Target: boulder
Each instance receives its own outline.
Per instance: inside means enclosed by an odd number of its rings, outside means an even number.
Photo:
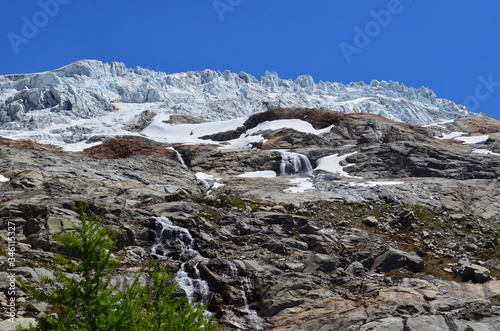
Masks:
[[[363,220],[363,224],[370,227],[377,227],[379,224],[379,222],[376,217],[370,216],[368,216]]]
[[[331,272],[335,271],[337,267],[337,263],[333,257],[325,254],[314,254],[306,263],[306,267],[304,271],[306,273],[312,273],[316,271]]]
[[[461,276],[464,281],[471,280],[475,282],[483,283],[487,281],[489,279],[490,275],[490,270],[484,267],[474,264],[470,264],[465,266],[464,270],[462,271]]]
[[[198,213],[201,208],[198,204],[189,202],[183,202],[177,201],[175,202],[169,202],[156,204],[148,207],[149,210],[158,216],[167,213],[182,212],[190,215],[194,215]]]
[[[424,261],[415,253],[410,253],[398,250],[393,248],[389,248],[388,250],[381,255],[375,259],[371,269],[372,271],[383,272],[388,272],[395,269],[402,268],[409,270],[413,272],[422,272],[424,269]]]

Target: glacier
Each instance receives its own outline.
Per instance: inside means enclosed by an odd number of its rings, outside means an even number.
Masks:
[[[465,107],[445,99],[438,99],[432,90],[424,87],[415,89],[396,82],[372,81],[369,85],[362,82],[346,84],[319,81],[315,83],[311,76],[300,76],[295,80],[280,79],[276,72],[266,72],[260,80],[246,73],[220,72],[208,70],[170,74],[148,70],[138,67],[134,69],[128,68],[122,62],[105,63],[95,60],[82,60],[52,71],[30,74],[0,75],[0,135],[17,139],[27,139],[45,143],[68,144],[84,141],[93,135],[114,135],[141,134],[141,128],[136,130],[130,129],[148,117],[164,117],[170,114],[187,115],[211,121],[220,121],[244,117],[263,110],[284,107],[317,108],[352,113],[364,112],[380,115],[395,121],[421,125],[449,120],[462,116],[475,115]]]

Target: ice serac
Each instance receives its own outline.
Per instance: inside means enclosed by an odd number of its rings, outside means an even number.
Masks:
[[[320,81],[316,84],[311,76],[300,76],[295,80],[280,79],[277,73],[266,72],[260,80],[244,72],[237,74],[229,71],[219,72],[209,70],[170,74],[140,68],[130,69],[122,63],[104,63],[94,60],[82,60],[59,69],[43,73],[0,76],[0,130],[29,130],[45,128],[55,124],[70,124],[73,120],[102,116],[115,110],[114,103],[151,104],[151,108],[161,112],[189,115],[211,120],[219,120],[245,116],[266,108],[289,107],[301,107],[327,109],[345,112],[364,112],[382,115],[393,120],[415,124],[427,124],[472,114],[464,107],[443,99],[438,99],[432,91],[426,88],[410,88],[398,83],[373,80],[370,84],[358,83],[345,84]]]

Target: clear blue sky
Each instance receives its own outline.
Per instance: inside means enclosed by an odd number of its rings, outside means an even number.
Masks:
[[[131,67],[139,66],[169,73],[204,69],[245,71],[259,78],[266,70],[277,71],[282,78],[293,79],[302,74],[312,75],[315,80],[334,81],[348,83],[352,81],[391,80],[413,87],[427,86],[434,90],[438,97],[469,105],[475,111],[500,119],[500,1],[496,0],[309,0],[143,0],[18,0],[3,2],[0,24],[0,74],[23,73],[51,70],[81,59],[97,59],[105,62],[120,61]]]

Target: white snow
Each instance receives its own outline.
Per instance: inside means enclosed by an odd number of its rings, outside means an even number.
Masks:
[[[444,121],[435,123],[427,124],[428,125],[423,125],[423,127],[431,127],[435,126],[443,128],[446,128],[441,124],[445,124],[452,123],[455,121],[453,120],[448,120]]]
[[[360,178],[358,177],[349,175],[348,173],[343,170],[343,168],[349,166],[343,166],[339,163],[344,160],[349,156],[354,154],[358,152],[353,152],[340,156],[336,154],[318,159],[317,164],[316,170],[322,170],[333,173],[337,173],[345,177],[356,178]]]
[[[468,134],[465,132],[452,132],[448,134],[443,134],[440,136],[436,136],[433,138],[442,139],[455,139],[462,136]]]
[[[10,179],[5,177],[2,175],[0,175],[0,182],[6,182],[10,180]]]
[[[218,180],[221,178],[216,178],[212,175],[207,174],[202,172],[197,172],[195,175],[197,179],[202,180]]]
[[[273,178],[277,176],[276,172],[274,171],[255,171],[253,172],[249,172],[238,175],[235,177],[252,178]]]
[[[201,172],[197,172],[195,175],[197,179],[201,182],[208,191],[207,193],[209,193],[213,190],[225,185],[225,184],[219,182],[220,179],[221,181],[221,178],[216,178],[215,176]]]
[[[468,134],[465,132],[452,132],[447,134],[443,134],[440,136],[436,136],[433,138],[442,139],[450,139],[454,140],[461,141],[465,144],[482,144],[486,142],[489,138],[489,136],[487,135],[469,136],[465,136]]]
[[[225,186],[225,184],[217,182],[214,182],[210,191],[216,189],[220,187]]]
[[[153,122],[141,132],[152,139],[172,143],[197,144],[218,144],[220,143],[209,140],[199,139],[199,137],[225,131],[233,130],[243,125],[243,124],[247,118],[240,118],[231,120],[216,122],[211,122],[195,124],[171,124],[163,122],[169,120],[170,115],[162,114],[154,117]]]
[[[459,137],[455,138],[455,140],[463,141],[465,145],[466,144],[482,144],[486,142],[489,138],[489,136],[487,135],[481,135],[477,136]]]
[[[399,185],[403,184],[403,182],[397,181],[376,181],[378,182],[373,181],[369,181],[367,182],[350,182],[349,185],[350,186],[368,187],[383,186]]]
[[[260,131],[271,130],[276,130],[284,128],[290,128],[300,132],[313,134],[317,135],[329,132],[333,128],[333,124],[325,128],[317,130],[308,122],[298,119],[281,119],[283,120],[266,121],[261,123],[255,127],[251,129],[247,130],[246,134],[249,135],[256,133]]]
[[[102,142],[87,143],[85,142],[77,142],[79,143],[75,143],[63,145],[61,147],[64,151],[73,152],[80,152],[88,148],[90,148],[102,144]]]
[[[303,192],[312,190],[314,187],[312,182],[307,178],[295,178],[297,179],[292,179],[291,178],[290,183],[297,185],[295,187],[291,187],[283,190],[285,191],[283,192],[292,193],[303,193]]]
[[[472,153],[484,154],[493,155],[500,155],[500,153],[495,153],[489,150],[485,149],[476,149],[472,150]]]
[[[250,149],[253,147],[253,143],[262,143],[268,141],[261,136],[262,135],[244,136],[243,135],[239,138],[233,139],[234,140],[230,140],[223,146],[219,148],[224,149]]]

